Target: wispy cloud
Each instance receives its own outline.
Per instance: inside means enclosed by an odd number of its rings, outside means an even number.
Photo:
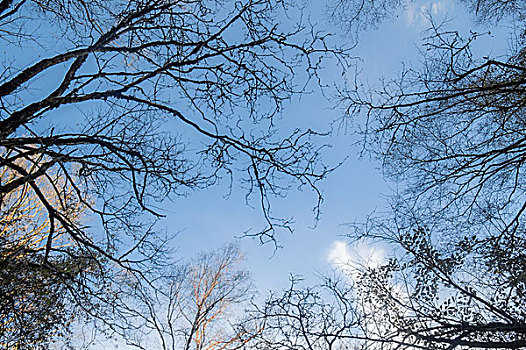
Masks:
[[[375,268],[380,266],[387,262],[388,257],[388,253],[385,249],[371,241],[361,241],[355,245],[349,246],[346,242],[336,240],[332,245],[327,254],[327,261],[332,264],[334,268],[343,272],[350,280],[354,282],[358,281],[359,274],[364,267],[371,268]],[[365,333],[380,336],[386,334],[393,335],[396,330],[389,322],[383,323],[367,322],[364,329]],[[382,301],[374,298],[367,298],[356,304],[356,307],[361,309],[366,315],[375,315],[377,311],[385,306]],[[409,299],[407,293],[402,285],[390,280],[389,282],[392,296],[402,303],[407,303]],[[395,335],[393,339],[402,341],[403,334]],[[359,292],[359,286],[357,286],[357,298],[363,298],[364,294]],[[399,315],[405,314],[407,310],[399,306]]]
[[[448,1],[442,0],[436,1],[415,1],[410,3],[406,11],[407,25],[417,27],[426,26],[429,24],[429,16],[435,17],[444,15],[450,10],[452,5]]]
[[[377,267],[386,262],[387,256],[386,252],[382,247],[376,246],[373,242],[367,241],[361,241],[350,247],[345,241],[336,240],[333,243],[327,254],[327,261],[336,268],[344,271],[352,276],[358,268],[366,267],[373,268]]]

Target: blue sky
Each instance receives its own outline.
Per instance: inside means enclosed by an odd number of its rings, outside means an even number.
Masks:
[[[293,191],[284,199],[276,201],[273,205],[282,215],[295,217],[294,234],[280,232],[278,238],[282,248],[275,250],[272,244],[261,246],[258,241],[247,238],[241,239],[240,243],[246,255],[246,267],[251,273],[262,297],[270,290],[286,288],[290,273],[298,274],[313,282],[318,274],[326,272],[347,260],[378,259],[389,254],[385,247],[367,245],[349,246],[344,235],[349,232],[344,223],[365,221],[366,217],[374,211],[379,212],[386,209],[386,198],[397,184],[387,184],[381,173],[380,164],[366,157],[359,160],[358,154],[359,148],[352,145],[358,140],[351,130],[361,122],[358,116],[349,125],[348,131],[340,130],[331,138],[332,147],[328,161],[336,162],[348,157],[345,163],[320,184],[324,197],[321,219],[313,229],[313,215],[311,209],[316,202],[311,193]],[[455,1],[445,0],[434,1],[416,0],[379,26],[361,33],[354,54],[362,59],[358,64],[361,79],[374,86],[382,77],[394,78],[404,65],[418,65],[421,40],[429,26],[429,13],[438,21],[448,19],[450,26],[466,37],[473,28],[481,32],[489,30],[481,24],[475,24],[471,15]],[[258,210],[245,205],[243,192],[234,186],[234,191],[229,197],[225,197],[229,190],[223,186],[217,186],[177,202],[165,222],[169,228],[177,228],[179,232],[176,242],[182,255],[189,256],[199,251],[212,249],[222,243],[232,241],[232,236],[241,236],[245,231],[262,227],[261,214]],[[285,109],[282,122],[288,124],[307,122],[323,128],[342,117],[342,109],[334,107],[335,101],[327,100],[318,92],[292,101]],[[479,39],[474,48],[485,55],[498,55],[507,46],[508,30],[492,28],[492,34]],[[318,24],[334,27],[318,8],[318,15],[321,19]],[[338,38],[343,43],[352,41],[341,29]],[[327,75],[333,74],[338,79],[337,67],[327,67]]]
[[[386,254],[382,247],[370,247],[363,245],[356,247],[348,247],[344,236],[348,230],[344,223],[363,222],[371,212],[385,210],[385,198],[392,190],[383,178],[378,163],[368,159],[358,159],[359,148],[353,145],[358,138],[349,131],[339,130],[331,139],[332,148],[329,154],[329,161],[336,162],[348,157],[347,161],[323,182],[320,186],[324,194],[321,219],[313,229],[313,215],[311,209],[316,199],[309,193],[293,191],[284,199],[275,201],[273,205],[281,215],[295,217],[294,235],[281,231],[278,238],[282,248],[275,251],[272,243],[261,247],[258,241],[246,238],[239,241],[246,254],[246,268],[250,271],[261,294],[265,294],[270,289],[286,288],[289,274],[299,274],[311,280],[315,274],[327,271],[338,262],[358,254],[380,256]],[[361,33],[359,43],[352,53],[363,59],[358,64],[361,79],[366,80],[373,85],[382,77],[395,77],[402,67],[402,62],[417,64],[420,37],[429,24],[427,17],[429,13],[439,20],[447,16],[451,21],[451,26],[465,34],[474,27],[471,19],[458,4],[448,0],[432,1],[421,0],[412,2],[394,18],[385,22],[376,29],[371,29]],[[190,256],[196,252],[213,248],[222,243],[232,241],[232,236],[239,236],[249,229],[256,230],[262,226],[260,211],[245,205],[243,192],[234,186],[233,193],[228,197],[224,196],[230,191],[224,186],[218,186],[177,201],[164,223],[170,229],[176,228],[179,232],[176,240],[181,255]],[[342,109],[334,108],[335,100],[327,100],[317,92],[294,100],[285,109],[282,122],[286,125],[294,125],[299,122],[325,127],[342,116]],[[489,37],[484,49],[489,45],[502,46],[502,39]],[[338,39],[343,43],[352,41],[341,29]],[[337,67],[327,67],[326,76],[334,74],[337,79]],[[320,18],[319,24],[331,26],[327,18],[317,13]],[[361,122],[358,118],[349,125],[350,130]]]

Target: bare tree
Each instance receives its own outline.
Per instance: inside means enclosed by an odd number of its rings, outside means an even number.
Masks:
[[[24,184],[29,184],[49,210],[49,222],[59,222],[67,229],[73,240],[97,253],[125,264],[126,249],[120,249],[112,237],[125,230],[133,242],[143,239],[128,218],[139,212],[155,212],[152,205],[155,201],[185,193],[187,189],[207,187],[237,169],[245,170],[247,189],[258,197],[269,226],[260,234],[271,239],[274,226],[281,222],[271,217],[267,194],[279,195],[288,188],[287,178],[313,188],[315,183],[329,171],[319,163],[319,146],[310,141],[316,132],[296,130],[288,137],[278,137],[273,129],[272,117],[281,110],[283,102],[303,90],[303,83],[316,74],[322,57],[328,53],[323,36],[306,31],[302,23],[294,23],[282,29],[274,19],[285,15],[285,3],[269,1],[250,1],[245,4],[210,1],[117,1],[113,2],[3,1],[2,6],[2,41],[13,50],[23,44],[29,46],[35,54],[31,63],[5,62],[0,87],[2,102],[1,138],[2,166],[13,170],[18,176],[0,186],[2,197]],[[52,206],[33,180],[44,178],[50,169],[60,173],[75,188],[78,199],[90,211],[100,216],[107,233],[104,246],[63,215],[63,208]],[[180,133],[189,132],[195,133],[191,151],[186,149],[183,137],[160,131],[169,124]],[[58,32],[64,37],[48,49],[46,37]],[[61,119],[61,110],[74,114],[73,123]],[[15,162],[26,158],[32,165],[23,168]],[[92,202],[85,200],[88,191],[97,199]],[[41,26],[39,35],[31,30],[37,25]],[[299,70],[303,72],[300,80],[293,79]],[[262,128],[251,128],[252,123],[263,124]],[[82,113],[74,113],[70,106],[76,106]]]
[[[254,340],[250,343],[252,349],[259,349],[332,350],[357,349],[362,347],[365,333],[361,330],[363,315],[356,306],[358,299],[353,286],[337,276],[325,277],[318,285],[305,287],[300,277],[292,275],[289,288],[280,293],[272,292],[262,306],[256,305],[248,312],[249,320],[254,320],[263,326],[254,336]]]
[[[400,190],[391,200],[391,211],[374,215],[365,226],[356,228],[353,238],[367,237],[392,244],[395,257],[381,267],[363,269],[358,282],[361,299],[369,302],[370,315],[364,322],[381,325],[368,329],[367,339],[377,340],[376,346],[384,348],[434,348],[438,349],[469,348],[524,348],[526,344],[525,274],[526,264],[524,213],[526,206],[524,182],[525,138],[525,85],[524,3],[513,1],[466,1],[481,19],[490,17],[494,20],[515,16],[515,34],[511,50],[501,56],[476,58],[471,51],[480,35],[475,33],[466,39],[443,24],[432,23],[421,54],[422,66],[414,66],[402,72],[399,78],[388,81],[377,91],[351,91],[345,98],[351,115],[359,110],[366,111],[367,123],[364,134],[364,150],[382,162],[385,176],[400,183]]]
[[[398,79],[389,80],[377,91],[354,90],[345,92],[343,99],[351,116],[365,111],[367,123],[363,135],[364,151],[381,161],[386,177],[400,184],[400,190],[392,197],[390,210],[372,215],[365,225],[352,225],[351,239],[377,240],[392,247],[392,256],[376,266],[346,265],[340,282],[307,288],[293,288],[281,297],[271,297],[268,308],[259,312],[276,334],[265,339],[273,347],[287,349],[345,348],[368,349],[516,349],[526,348],[526,239],[524,223],[525,199],[524,176],[525,86],[524,1],[465,1],[479,18],[495,20],[514,17],[516,34],[510,53],[497,57],[475,58],[471,50],[479,34],[463,39],[453,30],[433,22],[423,50],[422,66],[413,66],[401,73]],[[390,5],[404,2],[338,1],[339,15],[354,15],[347,20],[370,23],[390,15]],[[336,314],[328,325],[342,325],[340,333],[325,326],[323,309]],[[339,297],[335,300],[311,292],[322,287]],[[354,315],[342,324],[345,315]]]
[[[202,253],[193,261],[169,267],[170,273],[164,273],[154,282],[155,288],[145,284],[143,280],[134,278],[128,280],[124,292],[126,308],[119,310],[126,316],[121,318],[122,322],[113,324],[114,335],[133,348],[146,349],[182,349],[186,350],[229,349],[241,348],[254,338],[254,333],[261,332],[261,326],[256,323],[251,323],[250,332],[243,321],[244,312],[254,294],[254,290],[247,272],[239,269],[242,257],[237,246],[230,244],[214,251]]]
[[[325,37],[301,21],[301,9],[284,1],[252,0],[246,2],[205,0],[117,0],[113,1],[3,0],[0,4],[0,40],[3,52],[0,73],[0,171],[6,175],[0,182],[0,205],[9,213],[13,195],[28,191],[45,211],[45,233],[35,254],[35,264],[52,271],[64,259],[79,259],[98,271],[69,288],[72,303],[77,303],[82,313],[103,319],[109,314],[100,311],[119,299],[118,277],[126,272],[145,278],[165,256],[164,239],[157,236],[153,225],[161,215],[155,204],[215,185],[224,177],[232,184],[240,183],[247,191],[247,200],[254,200],[261,208],[267,226],[254,233],[262,242],[273,240],[276,226],[290,229],[288,221],[274,217],[269,204],[273,196],[282,196],[293,186],[302,186],[314,190],[316,207],[322,200],[315,184],[331,170],[320,161],[322,144],[315,139],[323,135],[311,130],[277,130],[276,118],[286,101],[296,94],[302,93],[311,80],[315,80],[325,57],[344,58],[344,53],[329,49]],[[79,221],[71,215],[70,203],[83,208],[85,218]],[[68,242],[69,249],[57,248],[54,244],[59,236]]]

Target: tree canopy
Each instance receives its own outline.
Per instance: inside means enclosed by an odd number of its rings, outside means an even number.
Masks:
[[[275,216],[271,209],[272,197],[285,195],[295,185],[313,190],[317,210],[322,198],[316,184],[332,170],[321,159],[325,134],[309,129],[280,129],[278,117],[287,101],[304,92],[311,82],[324,86],[320,72],[327,60],[334,60],[346,69],[348,51],[330,46],[329,34],[318,32],[304,16],[300,5],[281,0],[109,0],[0,0],[0,46],[6,53],[0,64],[0,342],[2,348],[47,347],[54,341],[67,334],[73,321],[83,316],[105,335],[116,336],[133,347],[220,349],[513,349],[526,348],[526,252],[524,164],[526,159],[526,2],[517,0],[458,0],[485,31],[504,22],[511,26],[511,44],[506,52],[488,53],[476,45],[484,35],[473,30],[468,37],[429,16],[419,63],[405,67],[396,78],[384,79],[378,89],[354,79],[353,89],[339,91],[348,118],[366,119],[359,136],[364,153],[380,161],[385,177],[398,185],[386,211],[372,214],[366,223],[353,225],[350,239],[387,244],[393,251],[387,260],[371,265],[344,264],[338,276],[325,277],[319,285],[304,288],[295,276],[284,293],[272,293],[262,305],[248,299],[252,291],[246,272],[237,270],[239,252],[232,246],[201,256],[190,264],[176,262],[154,223],[164,215],[157,205],[222,182],[241,186],[260,209],[267,226],[252,234],[263,242],[274,241],[276,228],[290,229],[290,221]],[[379,27],[411,2],[402,0],[330,0],[331,20],[346,29],[352,44],[366,28]],[[244,307],[240,319],[227,312]]]
[[[363,322],[380,326],[365,329],[364,335],[383,348],[521,348],[526,346],[525,271],[525,242],[524,212],[526,205],[524,182],[525,110],[525,4],[519,1],[458,1],[469,9],[480,21],[497,25],[502,21],[513,24],[512,44],[508,51],[477,58],[472,49],[482,35],[473,30],[470,37],[464,38],[446,23],[436,23],[431,16],[419,64],[409,66],[399,74],[399,78],[386,80],[380,90],[353,90],[345,95],[349,115],[365,110],[367,122],[362,138],[365,151],[380,160],[386,177],[400,184],[400,189],[390,200],[390,211],[373,215],[365,226],[357,227],[351,237],[372,239],[392,244],[394,257],[381,266],[361,269],[361,273],[355,276],[358,292],[370,312]],[[486,51],[483,47],[477,47],[477,52]]]
[[[258,339],[261,348],[306,349],[517,349],[526,347],[526,258],[524,165],[525,127],[525,4],[520,1],[457,1],[486,25],[497,25],[502,21],[513,24],[510,49],[478,58],[474,53],[487,51],[482,47],[474,48],[482,35],[473,30],[470,37],[464,38],[446,22],[437,22],[430,16],[419,63],[405,66],[397,78],[385,78],[377,90],[357,79],[353,89],[343,92],[341,97],[349,118],[364,115],[365,124],[360,132],[363,153],[380,160],[385,177],[398,185],[398,191],[390,197],[388,210],[373,213],[365,223],[351,225],[350,242],[366,240],[367,244],[381,244],[390,246],[391,253],[384,261],[359,264],[355,261],[341,262],[339,275],[324,278],[317,286],[304,287],[293,278],[290,289],[271,295],[264,306],[255,312],[268,326]],[[342,1],[332,1],[335,20],[350,26],[352,35],[395,14],[397,7],[409,4],[403,1]]]
[[[286,102],[312,82],[318,83],[318,73],[325,59],[345,60],[345,51],[330,48],[323,33],[318,32],[302,19],[302,8],[281,0],[222,1],[210,0],[114,0],[110,1],[56,0],[1,0],[0,5],[0,43],[3,53],[0,65],[0,202],[3,224],[13,212],[21,212],[22,222],[5,224],[17,253],[11,253],[9,244],[2,248],[2,275],[22,274],[13,281],[2,279],[14,299],[53,300],[48,308],[68,307],[76,303],[79,312],[101,320],[107,327],[105,305],[114,308],[120,297],[119,278],[128,273],[149,281],[153,271],[170,259],[165,239],[153,225],[164,214],[156,208],[163,200],[174,200],[195,190],[208,188],[221,181],[240,186],[247,191],[247,198],[258,205],[267,225],[252,233],[263,242],[273,241],[276,228],[290,229],[289,222],[274,215],[271,210],[271,197],[284,195],[294,185],[313,190],[317,207],[322,197],[315,184],[331,170],[320,159],[324,135],[309,129],[277,130],[277,118]],[[21,250],[25,225],[43,226]],[[72,264],[81,264],[73,275],[62,275]],[[11,322],[11,312],[3,309],[2,324]],[[12,205],[25,199],[29,204],[16,208]],[[43,285],[40,295],[33,290],[37,283]],[[31,217],[34,207],[39,209],[38,217]],[[15,289],[23,281],[31,287]],[[82,211],[82,220],[78,220],[76,208]],[[54,279],[60,270],[61,282]]]

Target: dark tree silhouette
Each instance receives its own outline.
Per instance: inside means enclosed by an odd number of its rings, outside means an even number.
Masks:
[[[44,209],[47,228],[31,256],[32,263],[50,271],[63,270],[61,261],[81,261],[97,271],[76,281],[69,291],[83,312],[98,317],[101,304],[115,302],[119,296],[109,293],[121,269],[143,277],[163,258],[164,240],[156,236],[153,224],[162,214],[155,206],[163,200],[175,199],[197,189],[206,189],[224,178],[247,189],[247,200],[258,202],[267,225],[253,234],[265,242],[273,240],[275,227],[290,229],[288,221],[273,216],[270,206],[272,196],[283,196],[293,185],[313,189],[318,207],[322,197],[315,184],[331,170],[319,160],[323,144],[316,139],[323,135],[311,130],[278,130],[276,117],[286,101],[296,94],[302,93],[311,80],[318,82],[318,72],[325,58],[345,59],[345,53],[327,48],[326,36],[301,22],[301,9],[287,2],[270,0],[229,1],[177,0],[117,0],[113,1],[53,0],[1,0],[0,5],[0,38],[2,53],[0,73],[0,171],[10,175],[0,179],[0,207],[3,213],[10,212],[13,194],[30,191],[37,207]],[[71,203],[83,209],[83,221],[71,216]],[[53,244],[58,236],[67,237],[68,249]]]
[[[90,260],[74,254],[79,253],[71,244],[71,240],[60,226],[55,227],[55,234],[51,240],[47,241],[50,230],[47,211],[28,185],[20,187],[4,196],[0,211],[0,348],[17,349],[41,346],[48,343],[51,338],[56,339],[68,336],[75,311],[67,297],[71,289],[81,290],[84,282],[97,277],[97,269]],[[54,197],[54,188],[50,188],[48,184],[37,180],[40,190],[51,198],[55,206],[61,201],[66,204],[67,210],[66,215],[71,222],[79,222],[83,214],[83,206],[73,199],[72,188],[62,187],[60,198]],[[64,252],[64,254],[48,257],[50,264],[41,264],[47,244],[51,249]],[[12,170],[4,168],[0,176],[4,183],[16,177]],[[63,186],[65,182],[49,173],[48,178],[54,186]]]
[[[431,23],[422,53],[421,66],[411,67],[401,73],[399,78],[386,82],[379,91],[351,91],[345,96],[349,114],[366,111],[367,123],[364,134],[364,149],[382,162],[386,177],[400,183],[400,191],[391,199],[391,212],[374,215],[365,227],[358,227],[352,238],[366,237],[392,243],[396,258],[377,268],[363,269],[359,281],[361,298],[370,302],[371,317],[367,322],[384,325],[375,329],[366,336],[379,341],[377,346],[388,348],[411,348],[415,347],[445,349],[462,348],[522,348],[526,346],[526,278],[526,239],[524,221],[526,202],[524,182],[525,138],[525,67],[524,17],[526,9],[522,1],[464,1],[481,20],[515,19],[514,44],[505,56],[478,58],[474,56],[471,49],[479,37],[475,32],[467,40],[443,24]]]
[[[255,306],[249,313],[248,324],[255,321],[263,327],[257,332],[252,332],[251,348],[258,349],[308,349],[312,350],[333,349],[352,349],[359,345],[358,340],[363,339],[360,329],[362,318],[362,314],[358,312],[355,304],[357,300],[352,287],[334,278],[327,278],[319,285],[303,288],[301,278],[292,275],[289,289],[280,294],[275,292],[270,295],[262,306]]]
[[[400,184],[400,190],[391,199],[389,211],[373,214],[365,225],[352,225],[353,231],[349,236],[354,240],[364,239],[391,245],[392,256],[379,265],[359,266],[352,262],[342,266],[342,278],[307,289],[295,285],[282,296],[273,296],[259,314],[275,332],[263,341],[282,349],[518,349],[526,347],[526,232],[524,224],[526,202],[524,182],[526,109],[525,4],[520,1],[490,1],[463,1],[481,21],[510,20],[515,26],[512,47],[507,54],[496,57],[475,58],[471,50],[479,36],[476,32],[466,40],[445,24],[432,23],[422,53],[421,64],[402,71],[398,79],[386,80],[379,90],[364,90],[360,87],[343,93],[342,99],[350,116],[365,112],[366,122],[362,136],[364,151],[381,161],[387,178]],[[361,29],[393,14],[395,7],[407,3],[402,1],[359,1],[333,1],[338,11],[335,15],[347,19],[353,29]],[[338,298],[329,300],[327,293]],[[327,313],[331,322],[325,322]]]

